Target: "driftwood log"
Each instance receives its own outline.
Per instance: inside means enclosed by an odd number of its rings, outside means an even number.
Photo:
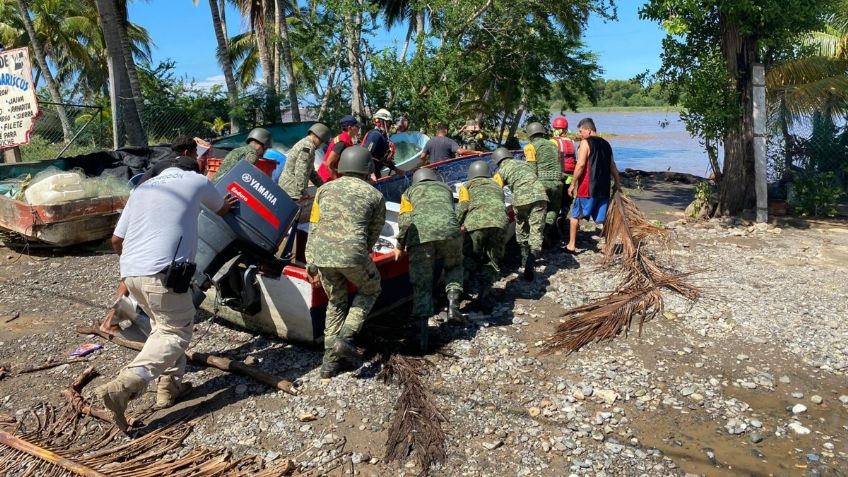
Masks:
[[[187,359],[196,364],[215,368],[220,370],[244,375],[252,378],[262,383],[291,395],[297,395],[298,391],[291,382],[277,377],[241,362],[210,354],[197,352],[189,350],[186,354]],[[142,349],[144,343],[128,340],[118,336],[112,336],[99,329],[97,322],[92,326],[76,328],[77,333],[87,335],[96,335],[121,346],[138,351]]]

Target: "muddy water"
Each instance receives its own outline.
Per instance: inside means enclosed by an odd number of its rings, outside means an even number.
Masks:
[[[608,139],[612,146],[619,169],[631,168],[652,171],[664,171],[669,170],[693,174],[705,177],[709,175],[709,163],[704,149],[699,142],[688,133],[677,112],[631,112],[603,112],[569,113],[570,130],[575,130],[579,119],[590,116],[595,122],[599,132],[614,134]]]

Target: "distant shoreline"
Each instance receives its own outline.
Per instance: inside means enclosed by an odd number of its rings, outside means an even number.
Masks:
[[[579,108],[579,111],[565,111],[566,114],[576,114],[598,112],[628,113],[647,112],[661,112],[678,113],[682,111],[682,108],[675,106],[624,106],[596,107],[591,106],[583,108]],[[561,111],[556,108],[552,108],[551,113],[558,113]]]

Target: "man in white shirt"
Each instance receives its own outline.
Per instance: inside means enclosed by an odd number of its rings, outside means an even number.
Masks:
[[[166,270],[173,263],[179,264],[194,261],[197,243],[197,219],[202,205],[222,215],[227,214],[237,199],[222,196],[208,179],[195,171],[172,167],[143,183],[131,195],[119,220],[112,238],[113,247],[120,256],[121,280],[151,320],[152,331],[143,348],[132,362],[127,365],[114,380],[97,388],[95,392],[110,412],[116,425],[125,433],[128,425],[124,415],[128,402],[142,393],[150,381],[160,377],[157,393],[157,407],[170,407],[190,386],[182,382],[186,358],[185,353],[192,335],[195,310],[190,293],[186,291],[179,293],[165,285]]]

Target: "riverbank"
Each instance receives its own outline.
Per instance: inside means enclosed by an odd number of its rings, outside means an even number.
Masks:
[[[552,333],[565,309],[588,302],[615,287],[616,271],[605,267],[591,230],[580,233],[577,256],[546,250],[533,285],[522,281],[509,260],[497,286],[499,296],[492,315],[471,314],[468,328],[431,324],[432,340],[442,344],[421,379],[430,398],[445,418],[447,460],[430,475],[610,476],[753,475],[830,475],[829,469],[848,469],[848,447],[844,425],[848,420],[848,322],[848,301],[843,274],[848,264],[848,227],[835,221],[799,222],[793,227],[758,226],[738,221],[684,222],[682,196],[691,199],[690,184],[667,182],[661,174],[644,176],[638,188],[635,174],[626,178],[625,189],[652,219],[667,224],[674,234],[668,248],[652,250],[680,270],[699,272],[691,279],[704,293],[694,304],[669,294],[663,316],[646,325],[643,334],[590,345],[575,355],[540,355],[540,343]],[[188,415],[201,418],[188,441],[190,447],[227,448],[237,455],[258,454],[274,464],[288,457],[316,472],[337,456],[364,476],[411,476],[420,473],[414,461],[385,462],[384,447],[400,390],[375,378],[379,366],[373,363],[324,384],[317,375],[322,351],[248,333],[203,316],[195,332],[194,351],[219,353],[298,383],[300,394],[292,397],[237,375],[190,366],[187,378],[195,385],[188,402],[146,418],[156,425]],[[14,372],[0,380],[0,413],[13,415],[41,401],[62,402],[58,393],[86,366],[93,365],[104,374],[85,389],[88,394],[130,360],[134,353],[108,342],[75,334],[74,329],[102,316],[114,292],[118,270],[117,259],[105,243],[56,252],[42,250],[32,257],[0,247],[0,364]],[[47,358],[62,359],[86,340],[106,345],[86,362],[18,376],[14,370],[43,363]],[[152,388],[130,408],[134,415],[147,413],[154,402]],[[341,468],[327,474],[343,475]]]

